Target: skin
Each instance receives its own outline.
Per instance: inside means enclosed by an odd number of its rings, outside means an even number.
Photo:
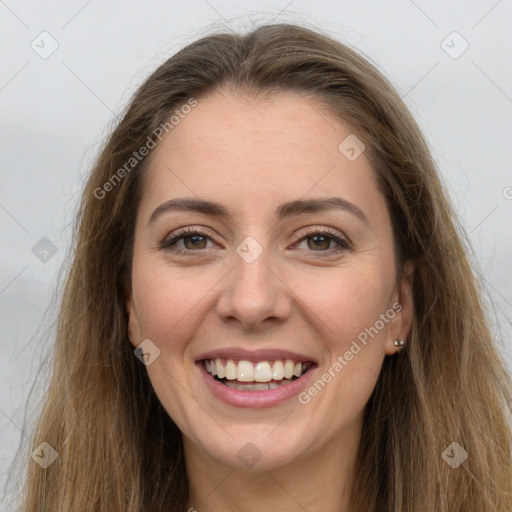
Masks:
[[[411,323],[411,266],[405,266],[405,278],[397,283],[390,220],[386,205],[364,152],[354,161],[349,161],[337,147],[351,133],[350,127],[328,113],[317,100],[285,92],[263,100],[223,89],[200,99],[197,106],[154,149],[137,217],[132,272],[132,289],[127,299],[130,340],[135,347],[149,337],[161,353],[147,369],[153,388],[165,409],[182,431],[191,491],[189,506],[201,512],[224,510],[347,511],[350,478],[361,433],[364,407],[374,388],[384,357],[393,357],[397,350],[392,341],[407,338]],[[397,303],[403,307],[308,404],[301,404],[296,397],[279,406],[261,409],[232,407],[217,400],[206,385],[194,359],[212,348],[241,347],[249,350],[276,348],[307,354],[319,363],[314,381],[322,376],[361,334]],[[357,206],[366,216],[368,224],[347,211],[336,210],[298,215],[277,221],[273,214],[278,204],[295,199],[323,198],[338,196]],[[152,212],[166,200],[183,197],[205,199],[223,204],[233,216],[221,219],[194,212],[167,212],[148,225]],[[202,230],[208,238],[178,240],[173,248],[191,253],[181,256],[159,245],[179,228],[188,226]],[[350,242],[350,248],[337,251],[338,243],[320,238],[318,249],[304,229],[330,229],[335,235]],[[253,263],[247,263],[235,250],[248,235],[254,238],[264,251]],[[236,454],[249,442],[256,446],[262,458],[253,466],[247,468]]]

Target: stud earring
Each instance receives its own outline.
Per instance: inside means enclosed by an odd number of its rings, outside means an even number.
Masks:
[[[403,340],[394,340],[394,345],[399,349],[400,349],[405,345],[405,341]]]

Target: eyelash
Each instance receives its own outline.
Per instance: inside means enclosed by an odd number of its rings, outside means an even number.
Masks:
[[[206,233],[194,228],[184,228],[179,230],[170,238],[164,239],[159,246],[160,249],[169,251],[184,256],[190,255],[192,256],[207,250],[207,249],[190,250],[186,249],[177,249],[173,247],[179,240],[195,235],[198,235],[214,241],[211,236]],[[328,229],[315,228],[313,229],[309,229],[299,235],[296,235],[296,243],[310,238],[314,235],[328,236],[329,239],[337,243],[338,247],[329,249],[324,251],[309,251],[312,252],[322,254],[329,254],[336,253],[351,249],[352,247],[349,241],[338,236],[332,231]]]

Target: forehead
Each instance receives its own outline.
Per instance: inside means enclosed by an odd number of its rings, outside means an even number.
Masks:
[[[197,106],[184,116],[162,140],[152,154],[147,173],[141,209],[167,200],[172,197],[195,196],[228,204],[236,213],[265,216],[278,203],[308,196],[320,197],[337,195],[370,208],[383,205],[374,173],[364,153],[351,162],[339,148],[341,143],[354,135],[349,125],[342,122],[331,114],[324,105],[317,100],[294,93],[279,93],[270,97],[261,98],[222,91],[218,91],[199,100]]]

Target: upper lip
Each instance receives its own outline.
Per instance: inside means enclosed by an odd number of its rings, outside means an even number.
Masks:
[[[284,360],[289,359],[295,361],[317,363],[311,356],[291,351],[276,349],[247,350],[242,348],[233,348],[224,348],[212,350],[201,354],[196,357],[196,362],[213,359],[222,358],[238,360],[245,360],[254,362],[263,361]]]

